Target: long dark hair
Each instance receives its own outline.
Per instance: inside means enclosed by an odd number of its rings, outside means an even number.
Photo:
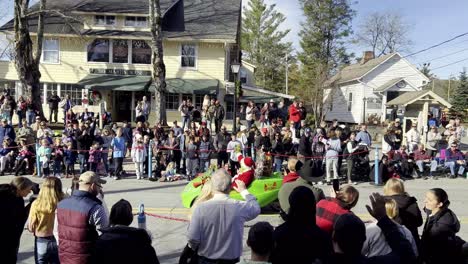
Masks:
[[[315,197],[312,191],[308,188],[303,186],[299,186],[294,189],[290,195],[289,199],[290,207],[289,211],[287,215],[287,220],[296,224],[303,225],[315,225],[316,221],[316,204]]]
[[[441,209],[445,209],[449,207],[450,203],[449,198],[448,200],[448,195],[445,190],[444,190],[440,188],[432,188],[434,189],[430,189],[430,190],[434,195],[439,203],[442,203],[442,205]]]

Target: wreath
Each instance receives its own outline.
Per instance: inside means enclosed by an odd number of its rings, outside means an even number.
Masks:
[[[98,91],[92,91],[90,94],[89,98],[92,104],[95,105],[100,103],[102,99],[102,94]]]

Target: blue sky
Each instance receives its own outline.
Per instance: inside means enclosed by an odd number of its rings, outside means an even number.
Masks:
[[[415,52],[443,41],[463,33],[468,32],[468,0],[462,0],[358,0],[353,2],[352,7],[356,12],[356,16],[353,20],[353,29],[356,30],[366,16],[374,12],[383,12],[388,10],[401,13],[405,18],[411,29],[409,36],[413,43],[410,51]],[[462,59],[468,59],[468,35],[437,48],[431,50],[408,58],[410,61],[418,66],[424,62],[431,60],[431,69],[449,64]],[[300,23],[303,16],[300,8],[299,1],[295,0],[264,0],[269,4],[273,3],[277,4],[278,9],[288,18],[282,27],[292,29],[286,40],[293,42],[296,50],[300,49],[299,44],[298,33],[300,30]],[[452,74],[457,77],[463,67],[468,67],[468,60],[463,62],[439,69],[433,70],[439,78],[447,78]],[[359,56],[365,47],[357,47],[350,43],[348,47]],[[456,52],[458,53],[440,59],[432,60]],[[244,0],[244,5],[249,1]]]

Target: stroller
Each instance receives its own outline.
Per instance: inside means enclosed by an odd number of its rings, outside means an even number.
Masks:
[[[368,181],[370,172],[369,150],[367,145],[362,143],[360,143],[357,150],[355,151],[356,155],[353,155],[354,162],[352,179],[358,181]]]

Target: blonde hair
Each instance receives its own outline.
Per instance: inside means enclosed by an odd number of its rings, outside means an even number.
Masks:
[[[359,191],[354,187],[350,185],[344,185],[337,194],[336,198],[342,202],[343,202],[345,206],[344,207],[349,210],[350,209],[356,206],[357,203],[359,199]]]
[[[296,166],[298,161],[299,160],[295,158],[291,158],[289,159],[288,160],[288,169],[293,172],[296,172]]]
[[[189,218],[190,219],[196,207],[203,202],[207,201],[213,198],[214,195],[213,188],[210,178],[209,180],[208,178],[202,187],[200,194],[195,200],[192,206],[190,211]]]
[[[166,165],[166,170],[174,169],[175,165],[175,163],[173,162],[169,162],[167,166]]]
[[[34,202],[38,212],[49,213],[53,213],[56,209],[59,202],[64,198],[64,194],[62,190],[62,183],[60,179],[55,177],[46,178],[41,187],[38,197]],[[32,216],[32,221],[34,221],[35,216]]]
[[[395,200],[393,199],[388,199],[385,204],[386,212],[387,216],[391,219],[394,219],[398,217],[399,213],[398,206]]]
[[[388,196],[392,195],[401,194],[406,194],[404,184],[402,180],[395,178],[390,178],[386,183],[383,189],[384,195]]]

